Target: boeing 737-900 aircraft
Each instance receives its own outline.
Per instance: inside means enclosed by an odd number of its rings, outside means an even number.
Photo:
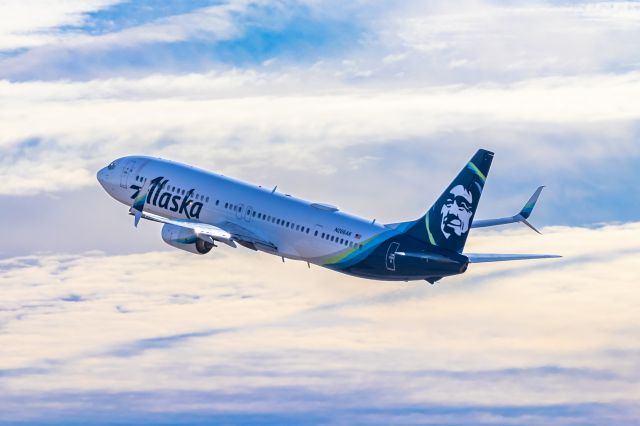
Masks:
[[[370,279],[399,281],[426,280],[432,284],[444,277],[464,273],[470,263],[560,257],[552,255],[500,254],[476,254],[462,253],[470,229],[521,222],[533,228],[527,221],[543,188],[539,187],[520,212],[512,217],[473,221],[494,154],[486,150],[478,150],[432,207],[419,219],[402,223],[384,224],[340,212],[338,208],[327,204],[310,202],[246,183],[184,164],[143,156],[128,156],[116,160],[98,172],[97,177],[100,183],[112,197],[130,207],[135,226],[143,219],[163,223],[162,238],[169,245],[196,254],[207,254],[219,242],[235,248],[238,244],[252,250],[260,250],[280,257],[305,261],[351,275]]]

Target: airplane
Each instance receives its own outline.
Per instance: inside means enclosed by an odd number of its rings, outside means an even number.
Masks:
[[[494,155],[491,151],[479,149],[428,211],[417,220],[385,224],[344,213],[333,205],[303,200],[277,191],[277,187],[268,189],[178,162],[144,156],[128,156],[117,159],[96,173],[98,181],[110,196],[128,206],[136,227],[142,219],[162,223],[161,239],[171,246],[199,255],[207,254],[220,243],[233,247],[241,246],[288,259],[298,260],[362,278],[389,281],[425,280],[432,284],[443,278],[464,273],[470,263],[552,258],[561,256],[541,254],[482,254],[462,253],[470,229],[517,223],[523,223],[539,233],[528,221],[544,186],[539,187],[518,214],[509,217],[473,221]]]

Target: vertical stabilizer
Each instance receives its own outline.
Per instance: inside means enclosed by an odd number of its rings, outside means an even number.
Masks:
[[[493,158],[493,153],[486,150],[480,149],[465,166],[425,215],[414,223],[405,233],[411,236],[434,246],[461,253],[464,247],[484,186]]]

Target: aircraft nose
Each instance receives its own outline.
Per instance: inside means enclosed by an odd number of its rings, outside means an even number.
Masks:
[[[103,168],[98,171],[96,176],[98,181],[103,185],[106,183],[107,175],[107,167]]]
[[[110,165],[101,169],[97,172],[96,177],[100,184],[106,189],[109,184],[110,184],[114,177],[115,167],[114,163],[111,163]]]

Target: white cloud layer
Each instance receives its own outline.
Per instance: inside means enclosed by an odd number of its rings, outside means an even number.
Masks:
[[[162,406],[143,406],[142,411],[267,412],[323,410],[314,399],[298,400],[296,395],[333,395],[323,403],[346,410],[376,407],[474,406],[537,407],[599,403],[603,420],[618,410],[620,424],[631,421],[619,407],[637,411],[640,397],[636,384],[640,378],[638,331],[637,257],[640,252],[640,223],[592,228],[547,228],[541,238],[527,231],[476,233],[470,240],[469,251],[556,251],[566,257],[558,261],[473,266],[464,277],[450,278],[435,286],[417,283],[402,285],[360,280],[296,262],[281,263],[276,257],[221,248],[210,256],[199,257],[175,251],[123,256],[84,255],[11,258],[0,262],[0,285],[4,294],[0,306],[0,402],[11,408],[12,397],[38,408],[37,395],[46,394],[64,408],[66,393],[194,392],[204,395],[202,402],[185,393]],[[0,420],[13,420],[39,413],[3,409]],[[542,424],[550,418],[526,421],[518,417],[516,423]],[[553,423],[560,424],[577,420],[558,416]],[[486,419],[487,424],[504,424],[505,418]],[[267,396],[280,391],[277,403]],[[252,404],[236,404],[247,397]],[[70,410],[82,408],[75,401]]]
[[[640,57],[631,40],[640,36],[640,8],[637,2],[564,2],[560,3],[532,1],[506,2],[480,1],[473,0],[460,2],[411,2],[386,19],[381,19],[377,26],[379,38],[374,39],[379,48],[388,48],[388,61],[377,70],[391,76],[395,72],[400,79],[419,78],[431,81],[473,81],[516,80],[533,76],[586,73],[637,69]]]
[[[41,0],[3,0],[0,4],[0,51],[26,48],[59,43],[66,37],[59,32],[59,27],[80,25],[85,21],[87,13],[96,11],[124,1],[125,0],[85,0],[81,1]]]
[[[464,134],[473,134],[474,146],[523,154],[524,164],[514,164],[514,170],[521,166],[550,171],[568,168],[566,158],[571,155],[573,167],[579,168],[582,159],[627,159],[639,156],[640,146],[635,142],[636,124],[640,114],[640,73],[535,79],[503,85],[442,86],[392,90],[374,85],[354,88],[318,76],[313,88],[307,88],[308,80],[300,73],[280,75],[237,72],[176,76],[153,76],[141,79],[118,79],[83,82],[0,82],[3,98],[0,107],[1,135],[0,194],[30,194],[72,189],[95,185],[94,172],[119,155],[152,154],[199,164],[242,176],[267,164],[282,170],[304,170],[319,174],[331,173],[344,164],[336,158],[347,158],[355,168],[369,157],[360,155],[351,159],[342,154],[358,149],[364,152],[403,141],[415,141],[424,153],[438,147],[439,154],[453,161],[442,166],[457,168],[464,158],[452,155],[470,144]],[[540,131],[562,134],[568,132],[586,133],[584,137],[558,145],[557,139],[535,136]],[[531,140],[512,140],[516,132]],[[442,139],[448,140],[448,147],[442,148]]]

